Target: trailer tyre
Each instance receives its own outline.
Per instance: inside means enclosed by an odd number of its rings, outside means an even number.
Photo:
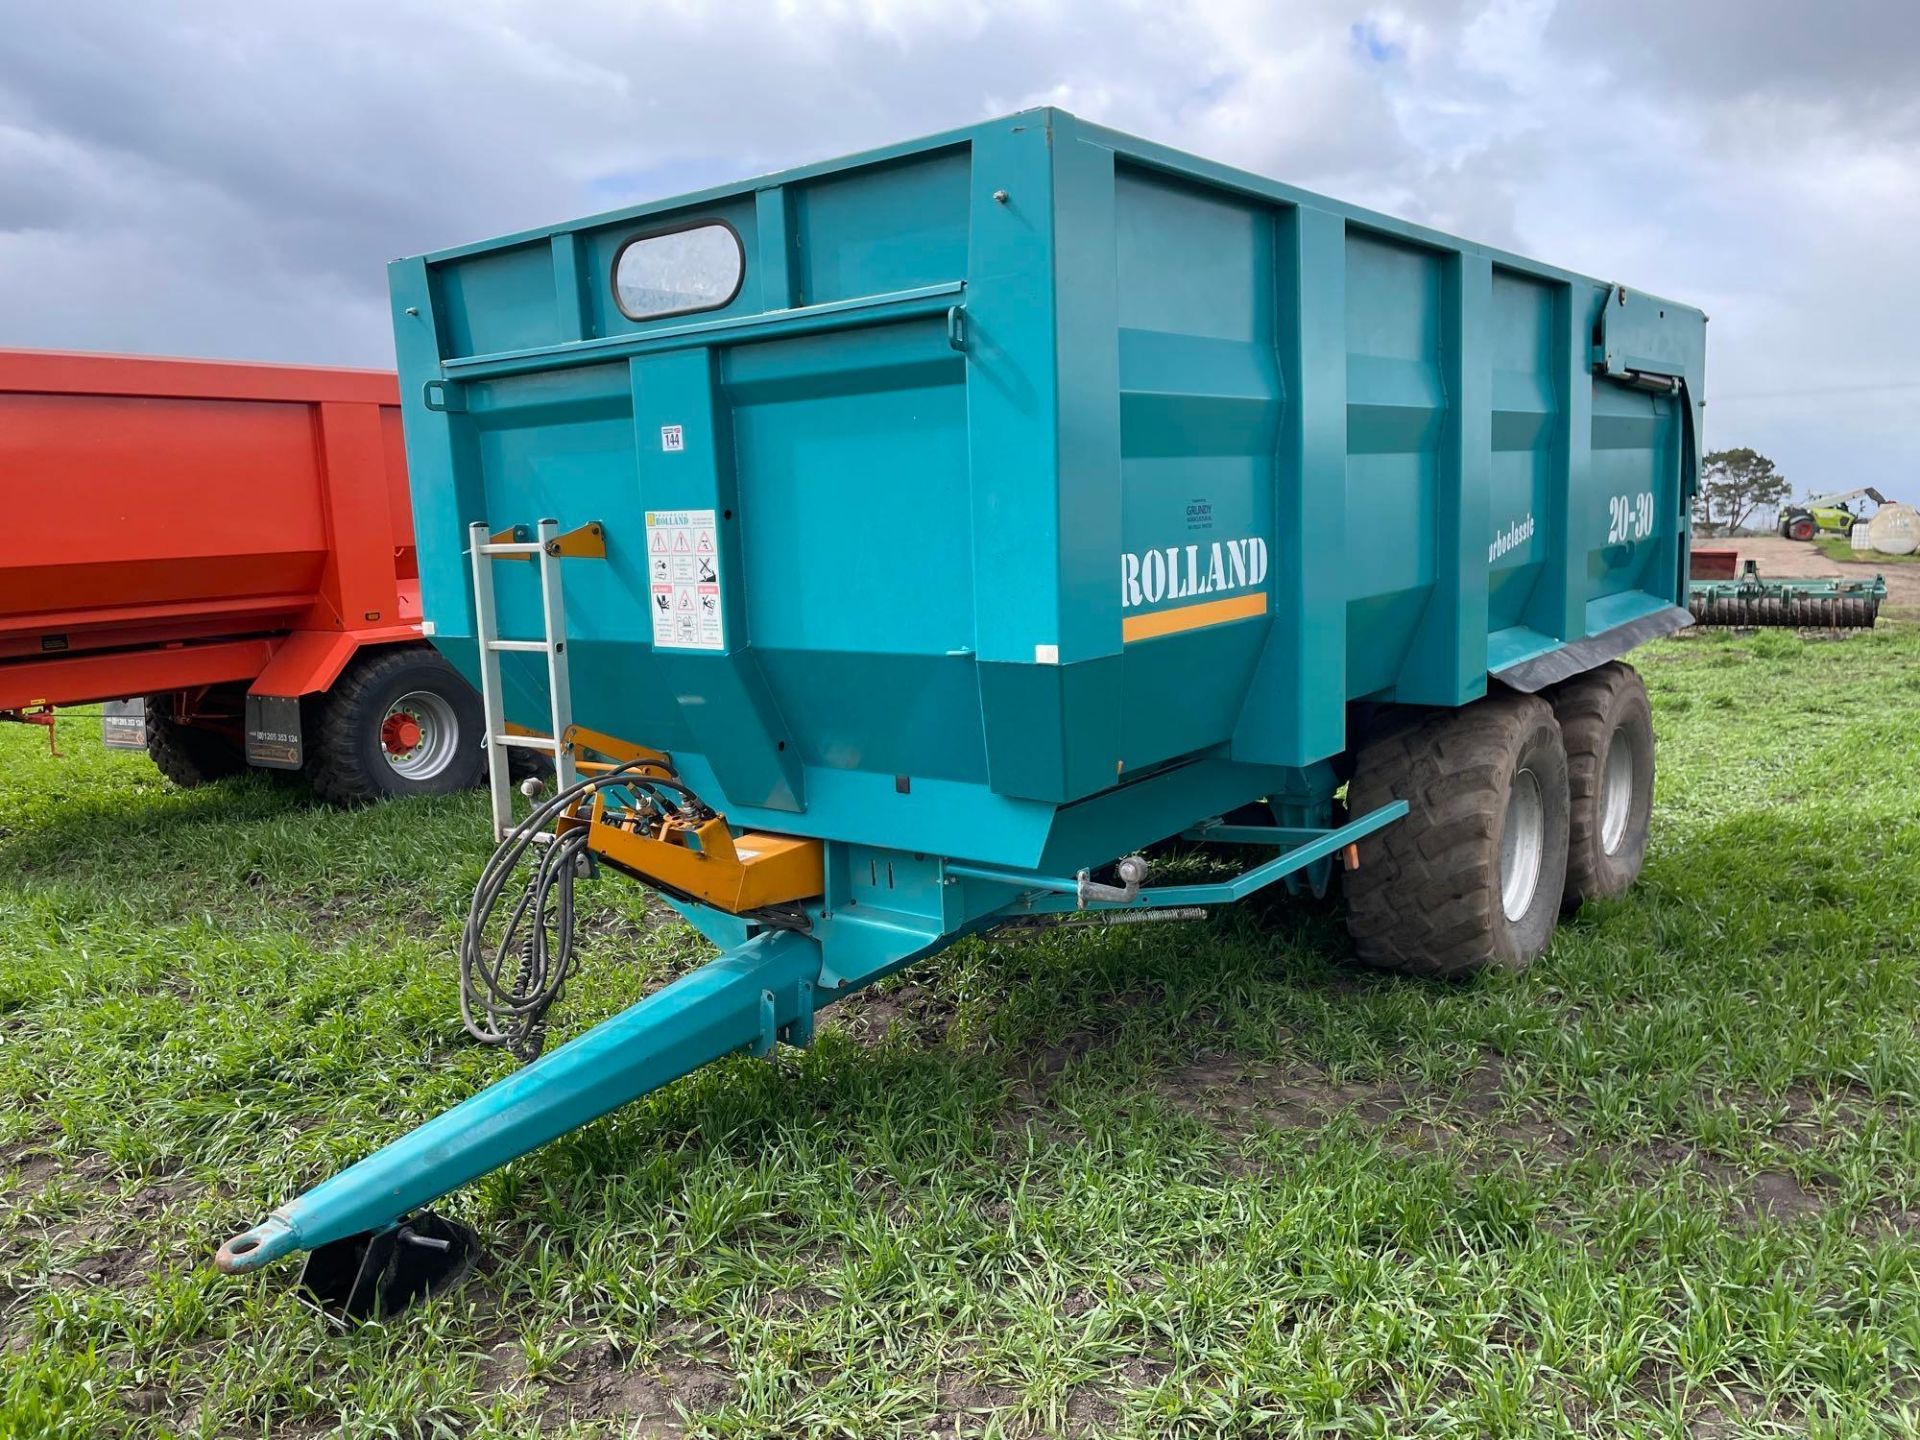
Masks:
[[[479,698],[451,664],[429,647],[406,647],[375,650],[356,659],[318,706],[315,742],[307,760],[314,791],[333,804],[355,804],[400,795],[446,794],[472,787],[479,781],[484,756],[479,742],[483,721]]]
[[[1429,977],[1461,976],[1485,970],[1523,971],[1545,948],[1557,923],[1569,849],[1568,759],[1552,706],[1538,697],[1501,693],[1457,710],[1413,711],[1390,716],[1359,750],[1347,804],[1357,816],[1400,798],[1409,801],[1410,814],[1359,842],[1359,866],[1345,876],[1349,928],[1359,958],[1369,965]]]
[[[1569,853],[1563,907],[1571,911],[1585,900],[1623,895],[1640,875],[1648,845],[1655,773],[1655,744],[1650,706],[1642,679],[1632,667],[1616,660],[1561,684],[1551,696],[1567,750],[1571,804]]]
[[[207,729],[182,724],[160,712],[169,704],[168,697],[146,698],[146,749],[155,766],[173,783],[184,788],[195,788],[237,775],[247,769],[244,751],[228,737]]]

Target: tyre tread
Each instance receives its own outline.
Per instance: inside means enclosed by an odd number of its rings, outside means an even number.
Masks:
[[[1550,705],[1534,696],[1498,694],[1459,710],[1410,711],[1391,716],[1359,749],[1348,804],[1358,815],[1400,798],[1410,801],[1410,815],[1360,842],[1361,866],[1344,877],[1349,929],[1359,958],[1369,965],[1432,978],[1454,977],[1505,965],[1492,941],[1499,884],[1483,859],[1465,859],[1462,848],[1492,839],[1502,812],[1501,787],[1515,752],[1532,728],[1554,717]]]
[[[149,698],[145,729],[147,754],[166,779],[183,788],[195,788],[243,773],[247,768],[244,754],[221,737],[155,713],[156,700]]]
[[[423,656],[432,657],[457,681],[458,673],[429,648],[410,645],[385,646],[356,658],[315,708],[314,736],[307,750],[306,767],[314,792],[329,804],[349,806],[388,798],[392,792],[375,777],[357,745],[366,719],[362,713],[374,694],[397,671],[419,664]]]
[[[1619,887],[1598,871],[1599,800],[1606,745],[1624,703],[1637,693],[1642,707],[1646,706],[1644,683],[1634,667],[1616,659],[1563,682],[1552,691],[1552,702],[1566,742],[1570,796],[1569,857],[1565,895],[1566,907],[1575,909],[1584,899],[1615,893]],[[1650,722],[1647,743],[1653,743]]]

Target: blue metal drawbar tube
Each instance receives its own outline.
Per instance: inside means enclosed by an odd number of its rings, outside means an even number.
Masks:
[[[1217,822],[1189,830],[1184,838],[1225,843],[1281,846],[1281,853],[1227,881],[1143,888],[1132,901],[1078,900],[1082,882],[1074,878],[1038,875],[955,862],[947,864],[947,874],[1020,887],[1028,893],[1008,908],[1013,913],[1032,914],[1233,904],[1260,890],[1341,851],[1408,813],[1408,803],[1400,799],[1333,830],[1298,827],[1233,825]]]
[[[742,1051],[765,1055],[782,1039],[801,1044],[811,1036],[814,1011],[851,991],[823,986],[822,943],[806,933],[766,930],[322,1183],[222,1245],[216,1263],[230,1274],[254,1270],[286,1255],[385,1229],[432,1200],[714,1060]],[[1223,883],[1141,889],[1131,902],[1070,902],[1076,882],[950,862],[947,875],[990,883],[1005,899],[997,914],[1006,919],[1080,908],[1092,911],[1142,910],[1230,903],[1334,853],[1407,813],[1401,800],[1333,830],[1312,831],[1294,827],[1226,827],[1247,843],[1294,842],[1279,855]],[[1036,896],[1032,891],[1063,888],[1069,894]]]
[[[773,931],[755,937],[441,1115],[272,1213],[263,1223],[229,1240],[218,1253],[220,1267],[233,1273],[251,1270],[282,1256],[380,1228],[438,1197],[713,1060],[745,1048],[769,1050],[782,1029],[812,1021],[819,947],[805,936]]]

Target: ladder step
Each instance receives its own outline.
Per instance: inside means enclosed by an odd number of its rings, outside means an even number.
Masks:
[[[571,721],[566,649],[567,631],[560,567],[548,561],[570,554],[604,553],[604,539],[596,522],[562,536],[556,520],[542,519],[529,538],[527,525],[494,528],[481,521],[468,527],[476,638],[480,647],[482,704],[487,745],[488,789],[495,836],[503,840],[517,832],[510,756],[524,750],[550,757],[551,780],[562,787],[573,783],[577,763],[573,748],[558,738],[569,732]],[[508,722],[502,686],[502,653],[540,654],[549,673],[549,734],[509,733],[521,728]],[[492,561],[537,559],[542,639],[502,639]],[[552,843],[554,832],[543,832],[538,843]]]
[[[552,738],[544,736],[509,734],[499,734],[492,737],[493,742],[502,746],[537,750],[549,753],[557,753],[559,748]]]

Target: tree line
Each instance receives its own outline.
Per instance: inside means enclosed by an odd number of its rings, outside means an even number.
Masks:
[[[1777,506],[1791,495],[1789,481],[1770,458],[1750,448],[1742,447],[1707,453],[1702,459],[1699,491],[1695,499],[1695,526],[1704,532],[1733,533],[1739,531],[1757,511]]]

